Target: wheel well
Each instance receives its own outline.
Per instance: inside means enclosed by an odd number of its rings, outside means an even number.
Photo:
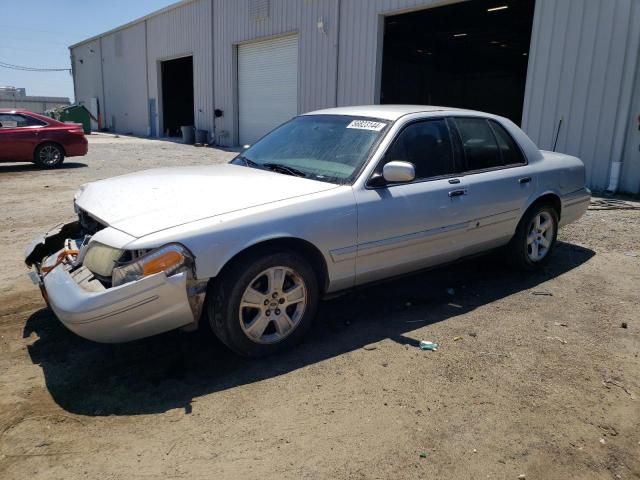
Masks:
[[[49,140],[45,140],[38,144],[34,150],[34,155],[38,148],[39,148],[44,145],[48,144],[52,144],[58,146],[62,151],[64,156],[66,156],[66,152],[64,146],[58,142]]]
[[[327,265],[324,256],[316,246],[309,242],[301,239],[284,237],[282,238],[272,239],[255,244],[238,253],[227,262],[221,270],[219,276],[233,263],[240,261],[245,257],[254,255],[261,252],[274,251],[280,251],[284,250],[294,252],[299,254],[309,261],[317,277],[320,288],[323,294],[328,287],[329,279]]]
[[[562,207],[560,198],[556,194],[548,193],[538,198],[533,202],[529,208],[530,209],[536,206],[543,205],[543,204],[547,205],[551,205],[556,211],[558,215],[559,220],[561,216],[561,211]]]

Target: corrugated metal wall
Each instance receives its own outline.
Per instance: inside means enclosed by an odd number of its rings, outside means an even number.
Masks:
[[[223,145],[235,145],[238,139],[237,98],[237,44],[293,33],[299,34],[298,111],[302,112],[338,105],[368,104],[378,102],[383,34],[383,16],[453,3],[457,0],[262,0],[260,9],[268,8],[268,15],[251,16],[249,7],[251,0],[199,0],[146,19],[147,31],[148,98],[159,99],[157,66],[160,59],[193,53],[197,127],[213,130],[213,107],[224,110],[224,116],[215,120],[216,140]],[[638,111],[628,108],[639,82],[634,83],[640,35],[640,0],[537,0],[522,127],[541,148],[551,148],[559,119],[564,118],[556,149],[582,157],[588,168],[589,184],[596,189],[605,189],[608,185],[611,162],[626,159],[623,171],[633,177],[628,182],[636,192],[640,187],[632,162],[637,160],[635,140],[628,142]],[[75,62],[78,99],[94,96],[99,67],[93,62],[79,67]],[[74,58],[85,54],[88,43],[73,49]]]
[[[143,22],[129,28],[115,32],[102,38],[103,73],[105,102],[102,109],[104,125],[114,131],[139,135],[147,135],[147,111],[146,100],[147,96],[145,62],[145,26]]]
[[[620,187],[622,191],[629,192],[640,193],[640,59],[638,58],[635,79],[632,83],[633,97],[630,107],[630,113],[622,118],[629,120],[624,145],[623,163]],[[640,46],[636,46],[635,55],[640,58],[640,50]],[[633,56],[634,52],[630,47],[629,54]],[[640,19],[638,19],[635,24],[640,26]],[[634,13],[637,17],[638,12]]]
[[[102,56],[101,49],[101,40],[98,39],[81,44],[71,50],[71,56],[74,79],[75,101],[90,108],[90,98],[98,98],[101,106],[104,105],[103,93],[102,70],[101,60]]]
[[[199,0],[161,14],[147,20],[147,54],[149,86],[149,98],[156,99],[158,107],[157,112],[162,112],[160,73],[160,61],[187,55],[193,55],[194,81],[194,119],[197,128],[213,131],[213,71],[212,67],[213,59],[211,0]],[[162,135],[162,126],[158,124],[157,131]]]
[[[563,119],[556,150],[580,157],[587,165],[588,184],[599,191],[608,188],[611,161],[620,161],[623,154],[624,137],[634,117],[629,111],[638,55],[638,42],[640,35],[640,2],[632,0],[537,0],[523,120],[523,128],[540,148],[552,149],[559,121]]]

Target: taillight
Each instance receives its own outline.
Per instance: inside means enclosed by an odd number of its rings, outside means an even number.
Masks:
[[[84,135],[84,130],[81,128],[78,129],[76,128],[72,129],[69,129],[68,132],[72,134],[80,135]]]

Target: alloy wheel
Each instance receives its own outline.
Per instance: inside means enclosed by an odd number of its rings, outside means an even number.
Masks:
[[[42,147],[39,153],[39,158],[42,164],[49,166],[55,165],[59,162],[61,157],[61,153],[59,149],[55,146],[51,145],[47,145]]]
[[[554,223],[551,214],[546,211],[541,211],[533,218],[529,225],[527,236],[527,254],[529,259],[534,262],[539,262],[547,256],[553,242],[555,230]]]
[[[255,343],[266,344],[278,343],[291,334],[298,326],[304,314],[307,304],[307,289],[302,277],[289,267],[278,266],[267,269],[259,274],[249,283],[241,299],[239,309],[239,317],[242,330],[247,337]]]

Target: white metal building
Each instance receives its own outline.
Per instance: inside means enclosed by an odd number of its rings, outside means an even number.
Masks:
[[[100,116],[102,126],[121,133],[156,136],[175,135],[182,124],[208,131],[211,140],[226,146],[250,143],[295,114],[326,107],[378,103],[431,103],[482,109],[513,118],[542,149],[555,149],[581,157],[588,167],[588,183],[595,189],[640,192],[640,0],[186,0],[70,47],[76,98]]]

